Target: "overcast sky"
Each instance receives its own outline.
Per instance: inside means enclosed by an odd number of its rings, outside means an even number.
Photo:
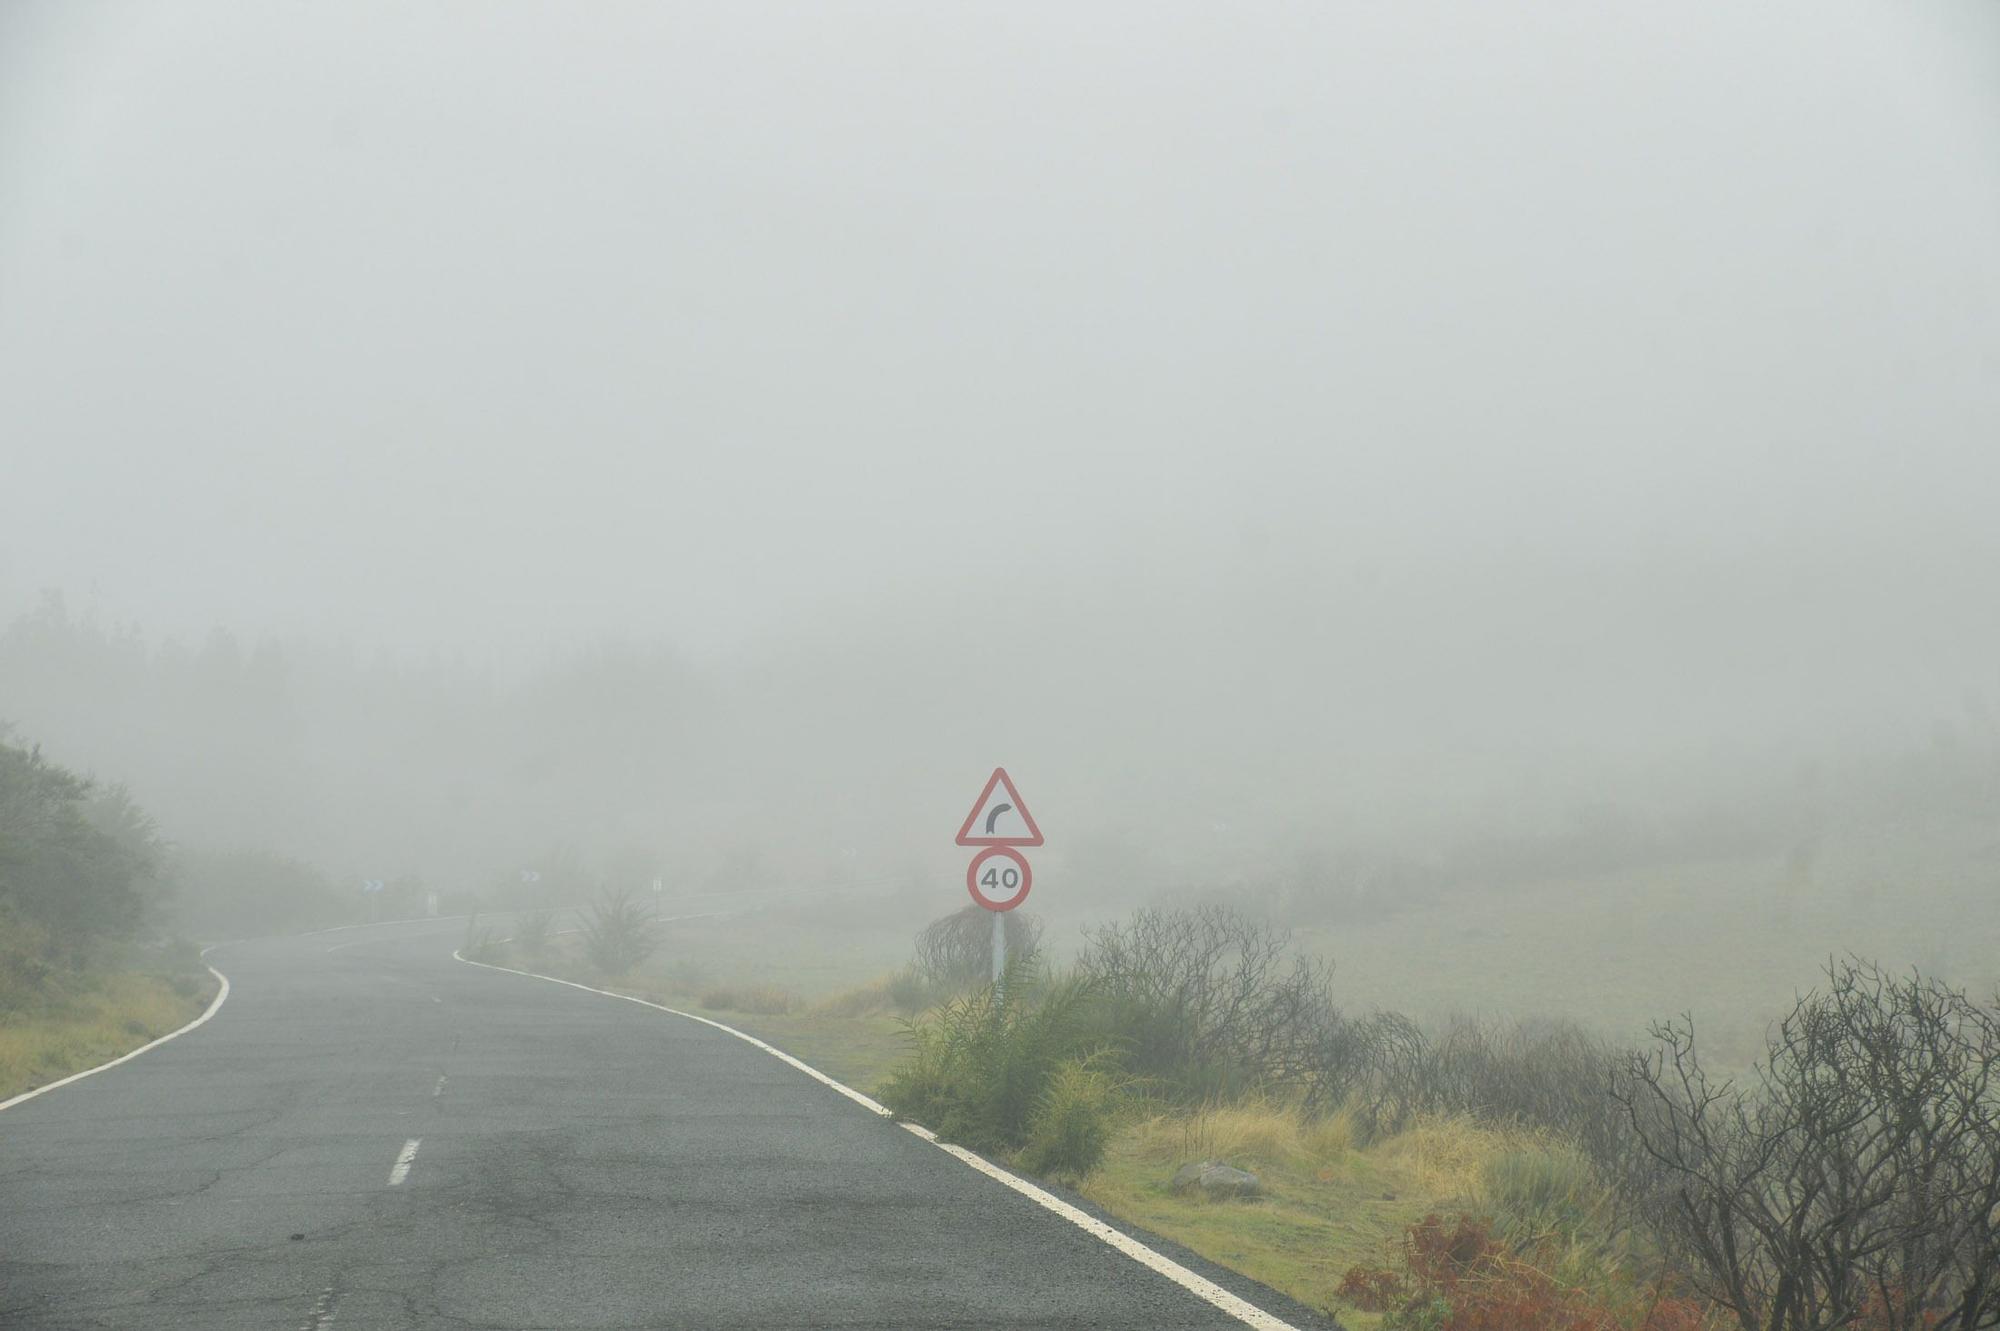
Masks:
[[[1751,637],[1768,674],[1799,650],[1897,643],[1880,668],[1955,693],[2000,650],[2000,12],[1989,3],[963,5],[38,3],[0,5],[0,607],[15,610],[52,585],[105,618],[196,637],[217,623],[395,649],[515,654],[615,633],[727,656],[805,635],[921,637],[924,625],[991,622],[1058,652],[1123,614],[1124,644],[1221,636],[1310,659],[1322,625],[1415,626],[1385,676],[1450,647],[1437,622],[1533,625],[1552,655],[1589,651],[1601,632],[1681,673]]]

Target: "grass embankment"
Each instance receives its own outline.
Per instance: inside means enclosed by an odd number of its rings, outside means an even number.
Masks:
[[[1506,1129],[1459,1118],[1427,1120],[1362,1146],[1344,1115],[1308,1120],[1284,1105],[1252,1102],[1185,1111],[1127,1113],[1116,1126],[1102,1164],[1076,1188],[1081,1195],[1117,1219],[1154,1233],[1308,1305],[1334,1314],[1353,1331],[1373,1331],[1383,1316],[1339,1301],[1336,1292],[1348,1270],[1388,1262],[1409,1226],[1436,1211],[1519,1212],[1517,1200],[1501,1194],[1508,1173],[1560,1174],[1570,1154],[1543,1134]],[[838,1015],[839,997],[818,1007],[782,1014],[709,1009],[686,997],[674,1004],[738,1027],[865,1091],[873,1092],[909,1050],[901,1019],[888,1014]],[[1182,1164],[1211,1160],[1254,1171],[1263,1183],[1263,1196],[1252,1200],[1225,1200],[1173,1193],[1169,1183]],[[1601,1284],[1610,1263],[1587,1261],[1579,1279]],[[1563,1237],[1572,1245],[1593,1243],[1585,1215],[1581,1233]]]
[[[11,1011],[0,1017],[0,1099],[5,1099],[113,1059],[180,1027],[199,1015],[213,998],[217,986],[212,976],[201,974],[123,971],[72,978],[28,1011]]]
[[[1126,1124],[1114,1136],[1102,1165],[1078,1190],[1108,1212],[1156,1233],[1316,1308],[1331,1309],[1343,1274],[1354,1265],[1378,1262],[1408,1225],[1472,1187],[1468,1160],[1440,1156],[1446,1141],[1457,1158],[1487,1147],[1486,1135],[1469,1128],[1425,1127],[1359,1150],[1340,1116],[1309,1125],[1281,1107],[1250,1104],[1150,1117]],[[1181,1164],[1211,1159],[1253,1171],[1263,1183],[1264,1196],[1255,1200],[1214,1200],[1172,1193],[1168,1183]],[[1341,1311],[1349,1325],[1368,1326],[1374,1320]]]

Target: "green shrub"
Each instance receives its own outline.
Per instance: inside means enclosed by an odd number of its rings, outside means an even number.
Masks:
[[[1030,1120],[1020,1163],[1034,1173],[1074,1181],[1088,1175],[1101,1163],[1114,1123],[1114,1105],[1118,1085],[1100,1058],[1071,1059],[1057,1067]]]
[[[51,946],[48,932],[35,923],[21,918],[0,902],[0,1013],[24,1013],[52,998],[56,969],[49,961]]]
[[[944,1138],[984,1151],[1010,1151],[1027,1141],[1030,1123],[1061,1066],[1104,1047],[1091,1033],[1088,1019],[1093,990],[1089,980],[1074,976],[1050,982],[1034,964],[1011,964],[998,994],[992,986],[947,1001],[928,1021],[910,1024],[911,1054],[885,1081],[880,1098],[899,1115],[926,1124]]]

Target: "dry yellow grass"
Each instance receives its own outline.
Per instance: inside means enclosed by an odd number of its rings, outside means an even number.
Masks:
[[[1531,1133],[1485,1127],[1463,1119],[1425,1119],[1405,1131],[1360,1145],[1347,1113],[1309,1120],[1285,1102],[1254,1102],[1158,1114],[1129,1123],[1114,1139],[1103,1166],[1080,1186],[1083,1194],[1107,1210],[1324,1310],[1335,1311],[1337,1286],[1349,1268],[1389,1261],[1405,1228],[1429,1211],[1449,1209],[1476,1195],[1489,1163],[1538,1139]],[[1255,1200],[1216,1200],[1172,1193],[1170,1179],[1180,1164],[1213,1158],[1257,1172],[1265,1188]],[[1339,1308],[1342,1324],[1363,1331],[1379,1326],[1380,1315]]]
[[[815,1005],[811,1009],[815,1014],[834,1018],[867,1016],[893,1011],[895,1006],[890,989],[893,975],[884,975],[864,984],[834,994]]]
[[[1336,1290],[1349,1267],[1390,1262],[1405,1228],[1426,1213],[1475,1204],[1489,1191],[1495,1162],[1533,1160],[1558,1148],[1538,1133],[1452,1117],[1423,1118],[1402,1131],[1359,1145],[1348,1113],[1307,1120],[1289,1103],[1255,1101],[1153,1115],[1127,1125],[1115,1138],[1103,1167],[1080,1187],[1084,1195],[1122,1219],[1132,1221],[1338,1317],[1355,1331],[1374,1331],[1381,1315],[1337,1306]],[[1171,1192],[1170,1177],[1181,1164],[1211,1158],[1258,1172],[1265,1190],[1259,1199],[1218,1201]]]
[[[58,1012],[30,1015],[11,1015],[0,1029],[0,1100],[112,1059],[185,1024],[200,1012],[212,996],[212,988],[190,997],[177,992],[167,980],[152,975],[121,973],[102,977],[86,992],[66,1001]]]
[[[1309,1121],[1299,1129],[1301,1142],[1310,1158],[1329,1163],[1344,1159],[1354,1147],[1355,1139],[1354,1119],[1345,1110]]]
[[[1134,1124],[1128,1134],[1135,1156],[1156,1163],[1216,1160],[1234,1164],[1278,1164],[1309,1168],[1328,1168],[1340,1162],[1352,1145],[1352,1125],[1344,1113],[1309,1121],[1293,1106],[1265,1099],[1233,1104],[1211,1104],[1196,1110],[1153,1115]]]
[[[1377,1149],[1385,1160],[1403,1163],[1427,1192],[1443,1197],[1469,1198],[1478,1195],[1488,1162],[1509,1153],[1546,1151],[1551,1146],[1545,1134],[1526,1129],[1484,1123],[1462,1116],[1425,1116],[1398,1133],[1381,1141]]]

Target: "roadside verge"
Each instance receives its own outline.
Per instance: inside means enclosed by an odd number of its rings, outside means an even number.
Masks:
[[[211,965],[205,968],[219,981],[218,991],[203,1012],[188,1023],[118,1057],[0,1101],[0,1112],[4,1110],[129,1061],[161,1045],[188,1033],[208,1022],[220,1009],[230,993],[230,982],[228,977]],[[209,949],[203,949],[204,956]]]

